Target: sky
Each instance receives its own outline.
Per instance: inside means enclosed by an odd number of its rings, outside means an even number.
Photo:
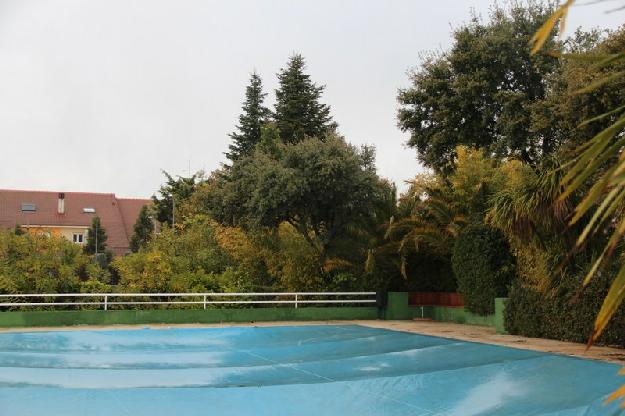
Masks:
[[[108,192],[127,197],[150,197],[163,181],[162,169],[174,175],[187,175],[200,169],[209,172],[224,162],[230,134],[236,124],[249,76],[255,70],[263,79],[269,105],[273,105],[276,74],[294,52],[305,56],[310,74],[314,82],[327,86],[322,101],[330,105],[341,134],[351,143],[376,145],[378,172],[405,190],[405,182],[421,170],[414,150],[405,146],[408,136],[396,127],[397,90],[409,85],[408,70],[418,67],[424,53],[449,48],[452,30],[470,19],[472,11],[486,18],[492,0],[307,0],[0,0],[0,189],[24,189],[62,191]],[[625,12],[605,13],[607,4],[575,7],[570,16],[568,31],[578,26],[588,29],[600,23],[602,27],[616,28],[623,20]]]

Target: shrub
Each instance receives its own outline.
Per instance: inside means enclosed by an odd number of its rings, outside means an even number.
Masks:
[[[506,331],[512,334],[519,334],[530,337],[542,337],[546,332],[544,328],[545,304],[541,295],[538,291],[532,288],[522,285],[519,279],[515,279],[509,291],[509,298],[506,305],[504,316],[504,322]]]
[[[581,291],[584,269],[576,275],[567,274],[563,276],[547,290],[543,291],[517,281],[511,287],[509,298],[505,311],[505,326],[507,331],[512,334],[534,337],[542,337],[574,342],[586,342],[592,330],[593,324],[608,289],[615,270],[607,270],[597,275],[585,289]],[[599,339],[598,343],[625,347],[625,305],[622,305],[615,314]]]
[[[68,293],[78,291],[86,268],[90,263],[89,257],[84,254],[79,246],[61,237],[33,235],[29,233],[15,234],[13,230],[0,230],[0,293]],[[91,269],[91,273],[102,272],[95,264]]]
[[[457,238],[454,247],[452,257],[452,266],[458,286],[459,292],[464,296],[466,308],[471,312],[483,315],[494,313],[494,298],[506,296],[508,291],[508,286],[515,274],[515,264],[506,238],[500,231],[486,225],[468,226]]]

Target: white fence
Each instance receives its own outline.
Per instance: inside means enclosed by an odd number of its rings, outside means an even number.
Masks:
[[[0,308],[22,307],[59,306],[97,306],[107,310],[112,306],[151,305],[202,305],[205,310],[207,305],[280,304],[291,304],[296,308],[303,304],[376,304],[376,292],[276,292],[254,293],[216,293],[208,292],[206,293],[76,293],[44,294],[0,294]],[[137,300],[137,298],[143,298],[148,300]],[[248,298],[261,298],[251,300]]]

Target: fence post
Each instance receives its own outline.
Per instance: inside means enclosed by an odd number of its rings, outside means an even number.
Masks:
[[[298,295],[296,292],[295,297],[295,308],[298,308]]]
[[[106,311],[108,307],[108,295],[104,295],[104,310]]]
[[[206,303],[207,297],[205,294],[203,297],[203,308],[205,311],[206,307]]]

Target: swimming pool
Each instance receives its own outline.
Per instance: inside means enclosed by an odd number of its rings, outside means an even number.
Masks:
[[[131,330],[91,330],[0,334],[0,416],[45,415],[130,415],[137,416],[174,415],[458,415],[620,415],[616,405],[605,407],[602,402],[606,395],[625,382],[625,378],[617,375],[618,365],[537,352],[353,325],[313,325],[307,326],[149,329]]]

